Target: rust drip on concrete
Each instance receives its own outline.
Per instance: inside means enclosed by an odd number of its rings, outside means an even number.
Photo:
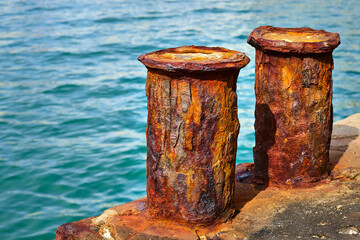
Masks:
[[[329,151],[332,128],[332,73],[333,65],[332,52],[340,43],[339,34],[307,28],[277,28],[266,26],[255,29],[248,38],[248,43],[256,48],[255,93],[256,97],[255,124],[256,145],[254,149],[255,174],[258,180],[277,185],[303,186],[308,183],[318,181],[329,174]]]
[[[237,145],[237,139],[240,125],[237,116],[237,106],[236,83],[239,71],[243,67],[249,62],[249,58],[243,53],[222,48],[216,48],[192,46],[181,47],[162,50],[143,55],[138,58],[148,69],[146,84],[146,92],[148,100],[147,147],[147,206],[153,216],[161,217],[189,223],[202,224],[214,223],[218,220],[226,220],[233,214],[232,203],[234,192],[235,170],[235,161]]]

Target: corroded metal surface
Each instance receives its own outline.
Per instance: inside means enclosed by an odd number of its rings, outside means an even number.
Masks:
[[[338,33],[333,33],[327,32],[323,30],[317,30],[309,28],[279,28],[268,26],[263,26],[255,29],[250,35],[248,39],[248,43],[255,47],[264,51],[274,51],[284,53],[300,53],[304,54],[323,53],[328,53],[333,51],[340,43],[340,38]]]
[[[160,69],[171,72],[196,72],[224,70],[238,70],[247,65],[249,61],[249,59],[244,53],[219,47],[189,46],[182,46],[177,48],[171,48],[157,51],[142,55],[138,59],[149,68]]]
[[[146,92],[148,100],[147,147],[147,203],[149,211],[155,216],[199,224],[208,224],[220,219],[225,220],[233,214],[232,201],[234,192],[235,170],[235,162],[238,134],[240,125],[237,116],[237,106],[236,83],[240,68],[246,65],[249,61],[245,54],[221,48],[212,48],[189,46],[184,46],[179,48],[163,50],[141,56],[139,60],[147,66],[148,72],[146,83]]]
[[[256,145],[254,149],[255,173],[258,179],[272,184],[287,185],[303,185],[309,182],[318,181],[329,174],[329,150],[332,127],[332,71],[333,67],[332,50],[340,44],[339,34],[305,28],[293,29],[275,28],[267,26],[256,29],[248,37],[248,43],[256,48],[256,62],[255,93],[256,97],[255,124]]]

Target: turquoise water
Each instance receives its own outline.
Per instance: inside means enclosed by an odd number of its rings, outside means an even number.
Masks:
[[[246,43],[247,36],[255,28],[261,25],[292,27],[306,26],[340,33],[342,43],[334,52],[335,68],[333,72],[334,86],[334,119],[339,120],[360,111],[360,14],[360,8],[357,0],[341,1],[276,1],[270,0],[248,1],[127,1],[44,0],[10,1],[0,0],[0,211],[0,239],[54,239],[56,227],[61,224],[100,214],[106,208],[145,196],[146,174],[145,168],[146,152],[145,132],[147,113],[144,86],[147,69],[136,59],[139,55],[159,49],[184,45],[220,46],[245,52],[253,61],[241,71],[238,82],[238,102],[241,127],[238,143],[237,163],[252,161],[252,148],[254,144],[254,49]]]

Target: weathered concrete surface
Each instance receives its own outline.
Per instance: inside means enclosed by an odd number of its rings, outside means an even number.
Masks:
[[[282,189],[252,184],[249,180],[252,174],[253,164],[246,164],[238,165],[236,171],[236,179],[235,206],[238,212],[232,221],[218,225],[204,228],[193,226],[188,226],[160,219],[151,218],[146,209],[146,198],[108,209],[101,215],[95,218],[90,218],[77,222],[65,224],[59,227],[56,233],[57,239],[125,239],[129,240],[154,239],[166,240],[173,239],[246,239],[250,240],[267,239],[360,239],[359,231],[360,223],[360,114],[356,114],[334,124],[330,155],[332,171],[328,179],[309,188],[297,189]]]

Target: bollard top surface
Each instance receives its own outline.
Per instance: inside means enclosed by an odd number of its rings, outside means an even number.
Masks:
[[[317,30],[310,28],[280,28],[269,26],[262,26],[255,29],[248,37],[247,42],[254,47],[260,49],[264,51],[273,51],[287,53],[300,53],[304,54],[313,53],[321,53],[332,52],[340,43],[340,37],[338,33],[333,33],[322,30]]]
[[[173,72],[178,71],[187,71],[191,72],[202,71],[211,71],[235,69],[240,69],[247,65],[250,60],[245,53],[218,47],[192,46],[184,46],[160,50],[145,54],[138,57],[138,60],[143,63],[146,67],[151,68],[160,69]]]

